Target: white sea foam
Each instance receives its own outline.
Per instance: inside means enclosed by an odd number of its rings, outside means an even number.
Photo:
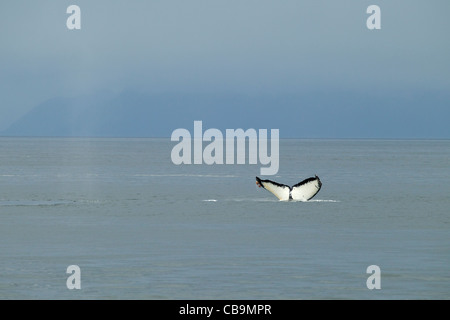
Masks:
[[[0,202],[0,206],[52,206],[65,205],[72,204],[76,201],[66,200],[1,200]]]
[[[338,200],[334,200],[318,199],[312,199],[305,202],[322,202],[337,203],[342,202]]]
[[[226,175],[198,174],[136,174],[133,176],[138,177],[197,177],[216,178],[235,178],[239,176],[235,175]]]

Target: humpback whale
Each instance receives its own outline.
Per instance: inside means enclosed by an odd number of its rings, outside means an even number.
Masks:
[[[270,180],[262,180],[258,177],[256,177],[256,185],[261,188],[261,187],[269,191],[275,195],[278,199],[284,201],[288,200],[307,201],[313,198],[319,191],[321,189],[322,183],[316,174],[315,177],[311,177],[304,180],[296,184],[291,187],[287,185],[278,183]]]

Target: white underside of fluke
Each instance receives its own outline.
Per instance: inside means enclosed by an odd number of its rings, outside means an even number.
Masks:
[[[319,177],[315,176],[304,180],[301,182],[291,187],[286,185],[282,184],[269,180],[262,180],[256,176],[256,184],[261,187],[269,191],[273,194],[280,200],[285,201],[290,200],[303,201],[307,201],[311,199],[318,193],[321,188],[322,184]]]

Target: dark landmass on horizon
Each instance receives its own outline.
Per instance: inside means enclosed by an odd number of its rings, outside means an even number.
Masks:
[[[0,134],[1,136],[34,137],[170,137],[173,129],[184,128],[192,132],[194,120],[203,120],[203,130],[214,128],[221,130],[241,128],[245,130],[250,128],[259,129],[280,129],[280,138],[353,138],[446,139],[450,138],[450,128],[442,115],[448,111],[450,99],[449,95],[428,93],[391,94],[378,97],[373,94],[358,94],[347,92],[328,92],[292,95],[275,95],[267,94],[256,96],[232,94],[164,94],[152,95],[126,91],[114,96],[99,93],[77,98],[55,98],[38,105]],[[425,112],[409,107],[420,104],[429,106]]]

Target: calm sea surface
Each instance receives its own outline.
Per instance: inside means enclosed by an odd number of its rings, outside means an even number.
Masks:
[[[280,168],[277,175],[263,177],[291,185],[317,173],[323,183],[322,189],[311,202],[280,202],[270,193],[255,186],[255,176],[260,175],[260,165],[173,165],[170,156],[174,143],[167,139],[88,139],[0,138],[0,299],[450,299],[450,141],[336,140],[280,140]],[[79,265],[81,272],[81,289],[69,290],[66,285],[69,265]],[[369,290],[365,282],[372,275],[366,272],[369,265],[379,265],[381,289]]]

